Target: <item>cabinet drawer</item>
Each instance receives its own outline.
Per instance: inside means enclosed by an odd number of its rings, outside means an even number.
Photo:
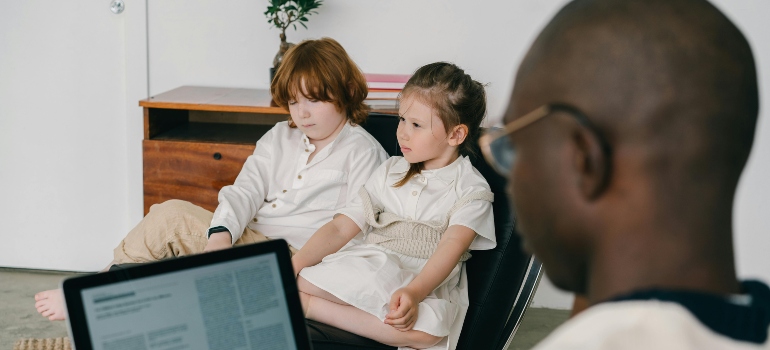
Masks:
[[[144,210],[146,215],[151,205],[171,199],[179,199],[191,202],[211,211],[215,209],[218,203],[217,196],[220,189],[224,186],[232,184],[240,171],[247,157],[253,153],[255,145],[164,141],[151,140],[143,140]]]

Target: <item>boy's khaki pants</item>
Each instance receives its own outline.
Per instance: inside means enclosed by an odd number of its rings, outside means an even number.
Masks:
[[[213,217],[213,213],[189,202],[178,200],[171,200],[158,204],[152,205],[148,214],[127,235],[114,250],[114,261],[109,265],[115,265],[131,263],[143,263],[156,261],[168,258],[194,254],[203,252],[207,242],[207,232]],[[261,233],[247,227],[240,238],[236,241],[235,245],[250,244],[266,241],[269,239]],[[290,247],[292,254],[296,252],[294,248]]]

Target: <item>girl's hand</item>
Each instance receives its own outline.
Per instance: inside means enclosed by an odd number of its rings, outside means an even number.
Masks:
[[[418,314],[418,305],[420,301],[415,293],[407,288],[402,288],[394,292],[391,298],[390,305],[390,312],[386,315],[384,323],[392,326],[400,331],[407,331],[411,330],[416,322]]]

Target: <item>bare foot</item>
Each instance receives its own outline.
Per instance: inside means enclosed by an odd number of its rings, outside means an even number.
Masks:
[[[52,321],[66,320],[66,314],[62,291],[61,289],[56,289],[54,290],[50,290],[37,293],[35,296],[36,301],[35,306],[38,312],[45,317]]]

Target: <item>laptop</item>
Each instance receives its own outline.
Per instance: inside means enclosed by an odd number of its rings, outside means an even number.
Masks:
[[[68,314],[69,336],[77,350],[149,349],[154,350],[207,349],[216,350],[246,349],[299,350],[311,349],[309,338],[290,259],[288,244],[282,239],[213,252],[172,259],[94,274],[66,279],[61,283]]]

